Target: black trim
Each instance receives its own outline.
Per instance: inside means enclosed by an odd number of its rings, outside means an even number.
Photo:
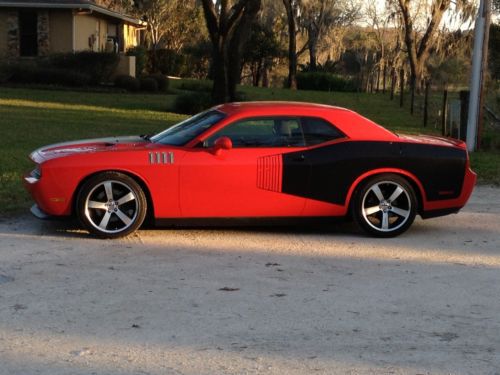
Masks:
[[[455,214],[459,212],[459,210],[463,207],[454,207],[452,208],[440,209],[436,210],[426,211],[419,213],[423,220],[424,219],[434,218],[451,214]]]
[[[339,217],[327,216],[329,217],[244,217],[204,218],[158,218],[154,220],[155,225],[159,227],[178,227],[182,228],[193,227],[241,227],[250,226],[254,227],[265,226],[270,226],[309,225],[331,224],[333,222],[345,221],[347,219],[343,216]]]
[[[283,171],[282,192],[289,194],[326,202],[342,205],[346,203],[348,191],[357,178],[373,169],[391,168],[404,170],[416,176],[423,186],[428,200],[435,201],[457,198],[461,193],[466,166],[467,155],[465,150],[451,147],[397,142],[347,141],[306,150],[283,154]],[[303,157],[304,161],[299,163],[295,160]]]

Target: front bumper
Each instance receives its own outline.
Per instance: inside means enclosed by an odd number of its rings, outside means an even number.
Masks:
[[[44,220],[52,219],[53,217],[50,215],[41,210],[37,204],[35,204],[31,207],[30,211],[33,215],[34,216],[39,219]]]

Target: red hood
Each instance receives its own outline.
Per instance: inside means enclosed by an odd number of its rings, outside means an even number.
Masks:
[[[404,141],[415,143],[428,144],[438,146],[448,146],[455,147],[463,149],[466,149],[466,143],[458,139],[448,138],[435,136],[425,135],[404,135],[398,134],[399,138]]]
[[[80,153],[86,153],[105,152],[119,150],[137,149],[142,148],[150,142],[138,136],[129,136],[127,137],[116,137],[82,140],[55,144],[42,147],[31,153],[30,158],[37,163],[52,159]]]

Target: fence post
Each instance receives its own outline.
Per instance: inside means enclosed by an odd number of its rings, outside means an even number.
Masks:
[[[426,127],[428,123],[428,101],[430,85],[431,85],[431,81],[430,80],[426,80],[425,84],[425,88],[424,107],[424,111],[423,126]]]
[[[442,106],[441,123],[441,132],[444,137],[446,134],[447,109],[448,103],[448,91],[446,88],[443,93],[443,102]]]
[[[470,92],[468,91],[462,90],[464,91],[460,91],[460,100],[461,104],[460,115],[460,139],[463,141],[467,141],[467,125],[469,109],[469,104]]]
[[[390,98],[391,102],[394,98],[394,95],[396,83],[396,79],[397,79],[396,75],[396,71],[394,67],[391,67],[391,83],[390,94]]]
[[[400,107],[403,107],[404,102],[404,94],[403,96],[404,88],[404,83],[405,85],[404,78],[404,69],[401,69],[400,72]]]

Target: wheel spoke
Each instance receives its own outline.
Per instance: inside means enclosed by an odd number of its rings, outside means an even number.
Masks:
[[[111,214],[110,212],[106,212],[104,216],[98,226],[102,229],[105,230],[106,230],[108,224],[111,216]]]
[[[118,209],[115,213],[118,217],[124,224],[128,226],[132,221],[127,215],[120,210]]]
[[[383,212],[382,217],[382,229],[384,230],[388,230],[389,228],[389,216],[388,212]]]
[[[384,197],[378,185],[374,185],[371,189],[376,196],[379,201],[383,201],[384,199]]]
[[[131,192],[130,192],[124,196],[116,201],[119,206],[130,201],[135,200],[135,197],[133,193]]]
[[[408,217],[410,212],[409,210],[404,210],[396,207],[392,207],[390,211],[404,218]]]
[[[364,211],[365,215],[368,216],[369,216],[381,210],[379,206],[372,206],[374,207],[365,208]]]
[[[109,181],[108,181],[104,183],[105,193],[106,191],[106,196],[108,200],[113,200],[112,183]]]
[[[104,202],[92,201],[88,201],[88,208],[91,209],[96,209],[107,210],[107,208]]]
[[[404,190],[399,186],[397,186],[397,187],[388,200],[390,202],[391,202],[395,200],[402,194]]]

